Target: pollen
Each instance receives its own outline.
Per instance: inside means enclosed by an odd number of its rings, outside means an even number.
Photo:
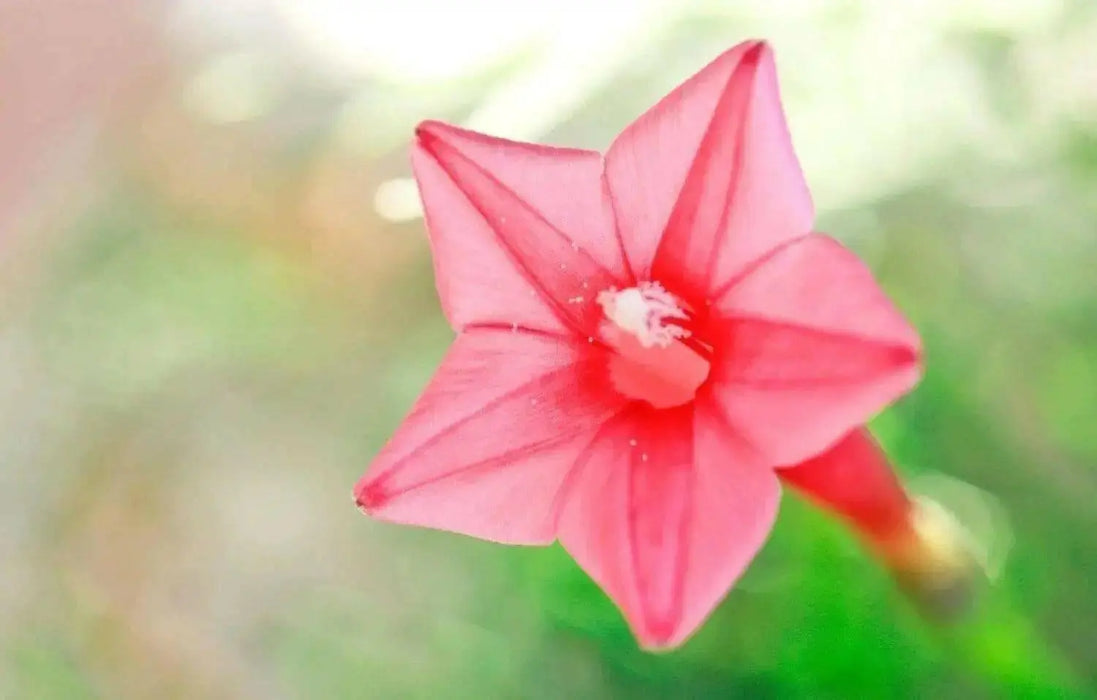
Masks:
[[[687,315],[678,304],[674,296],[656,282],[641,282],[638,286],[620,290],[612,288],[601,291],[596,298],[606,317],[622,330],[632,334],[644,348],[668,347],[676,340],[690,336],[689,330],[669,321],[689,319]]]

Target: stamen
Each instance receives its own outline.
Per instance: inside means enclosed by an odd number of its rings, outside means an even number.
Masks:
[[[673,319],[688,320],[688,315],[678,304],[676,299],[657,282],[648,282],[619,291],[614,288],[601,291],[596,299],[608,319],[621,329],[633,335],[643,348],[668,347],[676,340],[689,337],[690,331],[674,323]]]

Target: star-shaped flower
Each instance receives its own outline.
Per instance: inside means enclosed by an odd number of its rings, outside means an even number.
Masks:
[[[449,530],[500,542],[522,544],[561,543],[619,606],[641,643],[649,648],[678,645],[698,627],[755,555],[772,527],[781,490],[775,467],[793,465],[824,452],[917,382],[920,372],[918,336],[880,291],[862,262],[833,239],[813,232],[813,205],[791,143],[780,101],[772,51],[764,42],[747,42],[730,49],[659,102],[617,137],[606,154],[505,141],[432,121],[419,126],[412,159],[425,208],[442,308],[458,335],[432,382],[355,490],[358,504],[380,519]]]

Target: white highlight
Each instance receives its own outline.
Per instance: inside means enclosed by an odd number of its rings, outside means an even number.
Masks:
[[[271,70],[271,58],[255,52],[242,51],[225,54],[208,62],[186,87],[184,94],[185,104],[200,117],[214,124],[232,124],[245,122],[260,118],[272,110],[283,94],[285,86],[279,77],[279,70]]]
[[[401,222],[413,220],[422,215],[422,209],[416,184],[412,178],[396,178],[381,183],[376,190],[374,197],[374,209],[380,217],[390,222]]]
[[[637,286],[618,291],[613,288],[601,291],[596,300],[602,307],[606,317],[621,329],[635,336],[643,348],[667,347],[676,340],[690,336],[689,331],[679,326],[666,323],[669,319],[687,319],[687,315],[678,305],[674,297],[657,282],[642,282]]]

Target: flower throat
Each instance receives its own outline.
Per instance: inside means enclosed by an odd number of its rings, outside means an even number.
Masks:
[[[699,353],[696,338],[691,342],[691,315],[678,298],[657,282],[646,281],[622,290],[612,288],[601,291],[596,299],[606,317],[601,328],[602,337],[616,351],[609,363],[610,378],[615,388],[624,396],[645,401],[657,408],[669,408],[687,403],[694,398],[698,389],[709,376],[710,361]]]

